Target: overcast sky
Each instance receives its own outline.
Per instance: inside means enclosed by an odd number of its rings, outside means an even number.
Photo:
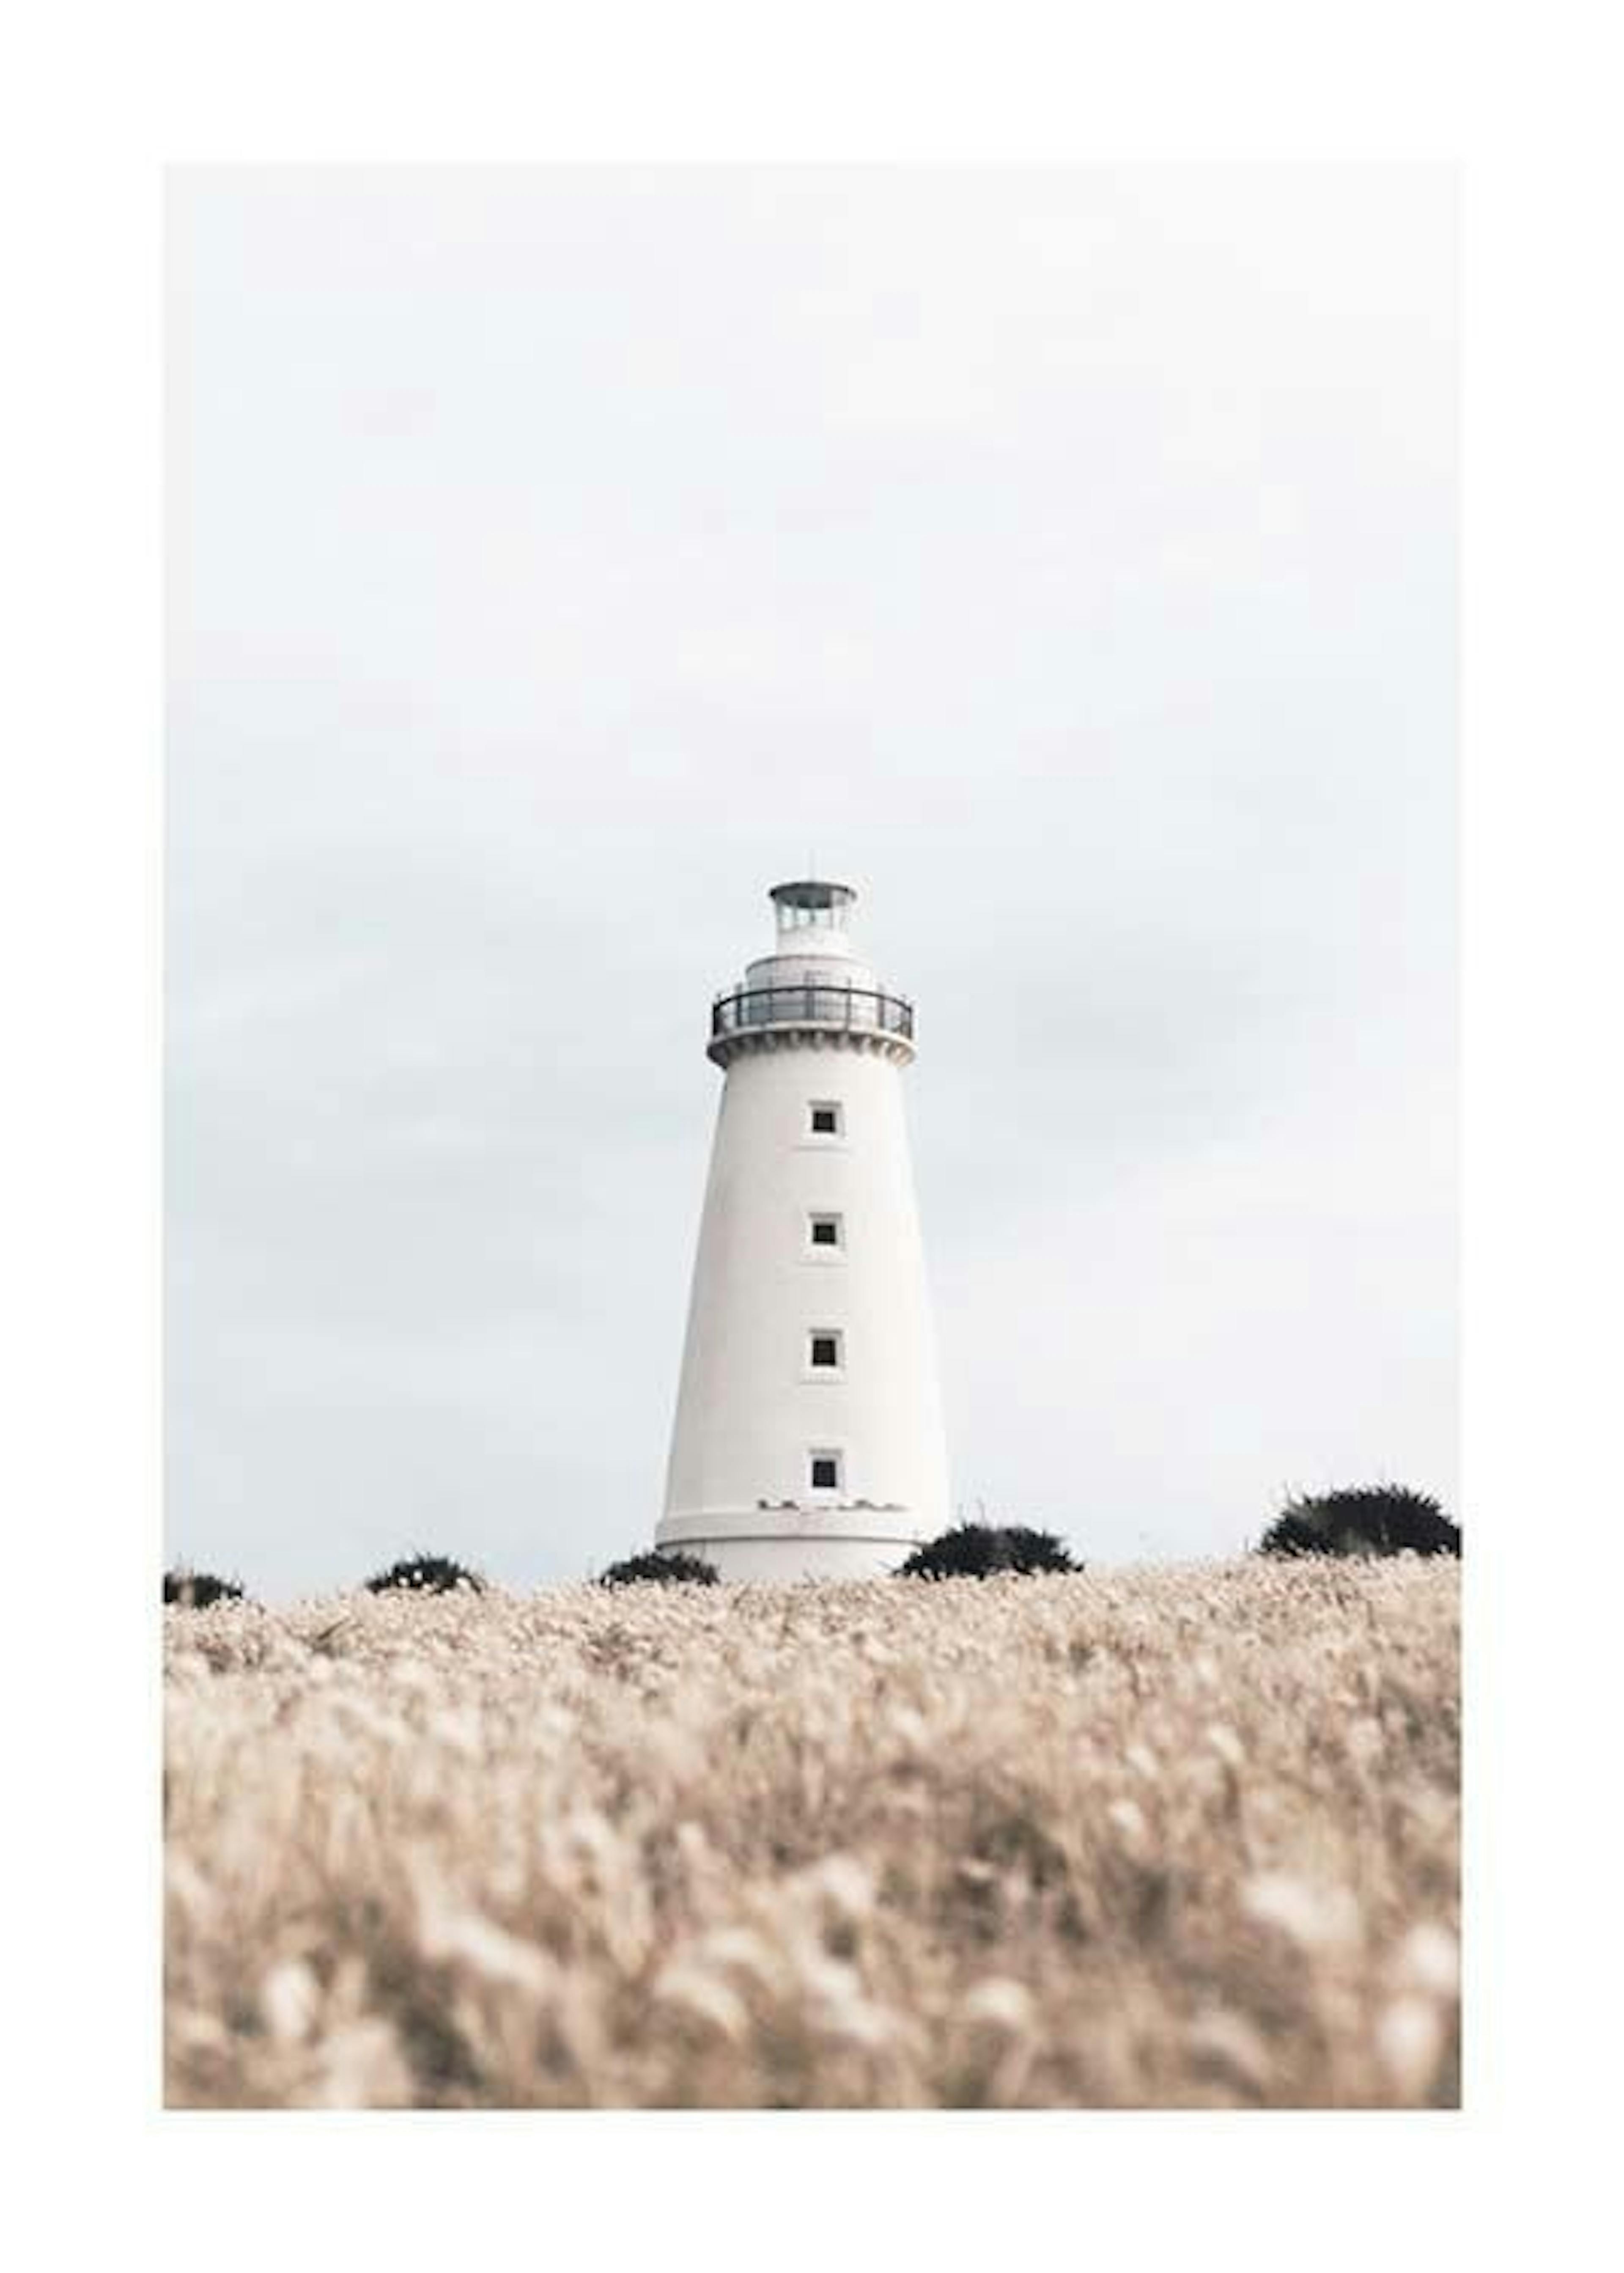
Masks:
[[[1259,1531],[1285,1489],[1390,1476],[1456,1499],[1456,238],[1450,179],[1433,171],[531,169],[183,172],[173,178],[169,259],[168,1549],[274,1598],[348,1582],[414,1543],[453,1553],[514,1586],[580,1575],[653,1539],[719,1076],[703,1055],[710,996],[771,943],[766,888],[810,865],[858,886],[857,941],[918,1008],[921,1054],[907,1080],[958,1503],[1055,1529],[1102,1562],[1231,1552]]]

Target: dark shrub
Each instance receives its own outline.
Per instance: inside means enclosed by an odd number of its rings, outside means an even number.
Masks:
[[[243,1600],[243,1589],[238,1582],[206,1572],[195,1572],[182,1566],[165,1572],[162,1583],[162,1602],[187,1608],[204,1609],[217,1602]]]
[[[699,1557],[677,1551],[662,1552],[656,1550],[641,1553],[614,1564],[602,1574],[599,1583],[609,1587],[637,1583],[715,1585],[719,1582],[719,1573],[714,1564]]]
[[[485,1583],[481,1575],[450,1558],[414,1553],[364,1580],[366,1590],[378,1593],[393,1590],[444,1593],[461,1588],[482,1592]]]
[[[1029,1574],[1049,1572],[1074,1572],[1082,1569],[1055,1535],[1021,1526],[1000,1527],[970,1523],[956,1526],[914,1551],[902,1565],[898,1575],[934,1579],[955,1576],[984,1577],[1003,1572]]]
[[[1259,1542],[1259,1553],[1286,1557],[1308,1555],[1388,1556],[1403,1552],[1460,1557],[1461,1532],[1435,1498],[1403,1487],[1384,1485],[1346,1489],[1291,1499]]]

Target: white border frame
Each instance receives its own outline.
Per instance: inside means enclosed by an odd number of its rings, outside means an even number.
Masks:
[[[87,2261],[150,2241],[167,2261],[286,2269],[292,2253],[437,2267],[532,2226],[550,2248],[686,2263],[811,2266],[857,2236],[871,2261],[981,2264],[1074,2240],[1155,2267],[1210,2261],[1327,2269],[1589,2248],[1611,2212],[1613,2024],[1598,2012],[1608,1975],[1610,1666],[1617,1647],[1616,1405],[1620,1101],[1615,1047],[1619,819],[1615,532],[1624,523],[1616,408],[1624,398],[1613,217],[1624,205],[1604,11],[1561,5],[1539,17],[1383,0],[1349,25],[1302,6],[1026,7],[985,15],[830,0],[810,41],[771,8],[463,8],[452,22],[395,8],[289,0],[270,36],[241,9],[156,4],[28,20],[12,61],[12,306],[33,311],[8,370],[7,531],[16,559],[5,699],[25,809],[6,836],[8,968],[25,981],[10,1039],[30,1114],[11,1128],[11,1504],[41,1557],[86,1583],[13,1622],[7,1668],[21,1698],[12,1805],[33,1843],[12,1879],[16,2065],[26,2080],[11,2208]],[[1469,1704],[1468,2105],[1464,2117],[160,2117],[157,2106],[156,1701],[149,1596],[158,1560],[158,826],[157,167],[163,159],[475,159],[499,152],[535,157],[1046,161],[1125,157],[1468,159],[1466,1485]]]

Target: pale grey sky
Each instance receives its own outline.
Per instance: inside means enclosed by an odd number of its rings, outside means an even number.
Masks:
[[[1283,1489],[1392,1476],[1456,1498],[1456,217],[1451,177],[1435,170],[421,169],[183,171],[173,178],[169,255],[168,1546],[273,1597],[348,1582],[411,1543],[453,1552],[512,1585],[580,1574],[653,1537],[718,1076],[702,1054],[710,996],[768,942],[767,885],[817,865],[859,886],[858,938],[919,1009],[921,1058],[907,1077],[958,1500],[1058,1530],[1100,1561],[1230,1552],[1263,1526]]]

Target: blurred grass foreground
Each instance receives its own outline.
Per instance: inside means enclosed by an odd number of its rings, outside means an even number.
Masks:
[[[172,2106],[1450,2106],[1458,2102],[1458,1562],[1398,1557],[799,1587],[565,1587],[535,1594],[357,1593],[276,1611],[238,1601],[166,1610],[167,2097]]]

